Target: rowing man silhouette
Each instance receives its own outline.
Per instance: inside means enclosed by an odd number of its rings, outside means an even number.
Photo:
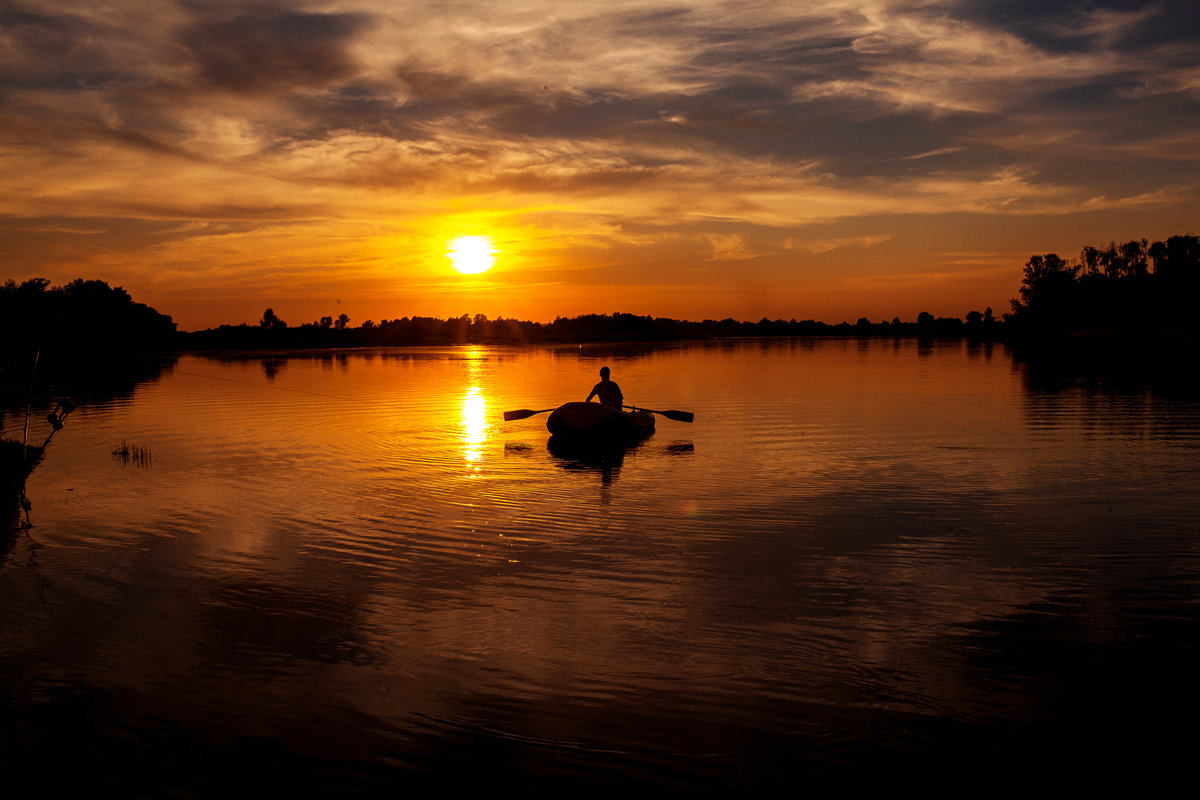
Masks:
[[[604,366],[598,371],[602,380],[593,387],[585,402],[590,402],[593,396],[598,397],[600,403],[617,410],[621,409],[623,402],[623,396],[618,384],[610,379],[610,367]]]

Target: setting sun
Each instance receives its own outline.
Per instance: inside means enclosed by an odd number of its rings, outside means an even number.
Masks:
[[[495,250],[492,246],[491,240],[485,236],[462,236],[451,241],[448,255],[455,270],[462,274],[477,274],[485,272],[493,266]]]

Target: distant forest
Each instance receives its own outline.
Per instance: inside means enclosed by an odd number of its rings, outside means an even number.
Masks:
[[[1200,237],[1188,235],[1151,243],[1144,239],[1100,248],[1085,247],[1076,261],[1053,254],[1033,255],[1025,265],[1023,280],[1010,312],[997,319],[991,309],[969,311],[964,318],[937,318],[924,311],[914,321],[858,319],[855,323],[830,324],[809,319],[739,321],[731,318],[696,322],[621,313],[582,315],[543,323],[465,315],[455,318],[405,317],[364,322],[354,327],[346,314],[291,326],[268,307],[257,324],[226,325],[197,332],[180,332],[170,317],[134,300],[124,289],[100,281],[78,279],[56,288],[40,277],[19,284],[9,279],[0,289],[0,379],[26,372],[33,352],[51,360],[153,351],[433,345],[472,343],[525,344],[594,341],[641,341],[743,337],[846,336],[928,336],[1003,339],[1021,343],[1051,343],[1078,337],[1140,337],[1163,335],[1194,346],[1200,322]]]
[[[560,317],[547,323],[501,318],[492,320],[481,314],[456,318],[408,317],[363,322],[359,327],[351,327],[345,314],[335,320],[330,317],[292,327],[268,308],[257,325],[223,325],[218,328],[180,335],[180,345],[190,349],[301,348],[493,343],[498,344],[533,344],[575,342],[643,341],[743,337],[833,336],[883,335],[992,336],[1000,326],[990,310],[969,312],[967,319],[937,318],[923,311],[914,323],[897,320],[874,323],[863,317],[854,324],[845,322],[835,325],[813,320],[761,320],[753,323],[731,319],[696,322],[621,313]]]

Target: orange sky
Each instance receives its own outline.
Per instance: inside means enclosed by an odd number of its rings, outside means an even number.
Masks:
[[[962,317],[970,309],[1006,311],[1029,254],[1050,252],[1074,257],[1085,244],[1196,232],[1200,154],[1200,14],[1195,3],[877,2],[436,2],[187,3],[73,2],[15,0],[0,12],[0,250],[3,278],[103,278],[193,329],[257,320],[268,305],[292,325],[346,312],[352,323],[413,315],[483,314],[534,319],[618,311],[683,318],[914,319],[919,310]],[[495,268],[479,276],[459,276],[446,256],[449,241],[460,235],[489,235],[497,251]]]

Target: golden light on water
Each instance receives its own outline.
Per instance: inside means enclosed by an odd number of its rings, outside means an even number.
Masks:
[[[475,463],[481,459],[487,431],[487,405],[486,398],[478,387],[470,387],[464,396],[461,407],[461,437],[464,444],[464,458],[473,465],[473,471],[479,471],[479,466]]]
[[[448,255],[455,270],[462,274],[477,274],[485,272],[494,265],[496,251],[489,236],[461,236],[451,241]]]

